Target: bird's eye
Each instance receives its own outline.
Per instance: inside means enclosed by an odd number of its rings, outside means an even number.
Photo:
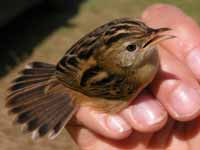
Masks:
[[[132,52],[136,50],[137,48],[138,47],[134,44],[130,44],[128,45],[127,45],[126,49],[130,52]]]

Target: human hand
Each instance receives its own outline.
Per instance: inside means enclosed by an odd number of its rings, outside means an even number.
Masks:
[[[168,27],[174,29],[168,34],[177,36],[177,38],[165,41],[160,44],[159,49],[161,65],[159,73],[148,89],[144,92],[127,108],[119,114],[114,116],[107,114],[98,113],[90,108],[81,107],[76,116],[79,123],[86,127],[70,127],[69,131],[79,146],[83,150],[120,150],[125,149],[129,150],[156,149],[168,149],[172,150],[181,149],[188,149],[192,150],[199,149],[200,145],[198,141],[200,137],[200,117],[198,117],[200,110],[200,87],[199,83],[200,77],[200,29],[195,22],[174,6],[157,4],[150,7],[145,10],[142,16],[142,20],[152,27]],[[176,121],[192,121],[181,123]]]

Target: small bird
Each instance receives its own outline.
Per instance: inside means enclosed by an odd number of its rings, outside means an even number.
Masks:
[[[132,100],[153,80],[159,68],[159,56],[155,45],[161,41],[175,37],[174,36],[160,34],[171,29],[163,28],[154,29],[149,27],[141,21],[127,18],[119,18],[111,21],[97,28],[93,31],[83,37],[70,48],[56,65],[49,64],[42,62],[33,62],[28,65],[12,83],[11,87],[8,90],[8,95],[6,99],[6,105],[10,114],[16,114],[15,123],[22,124],[23,132],[28,133],[32,132],[32,138],[35,139],[48,135],[49,139],[54,139],[77,111],[80,106],[89,106],[101,112],[113,114],[118,112],[129,105]]]

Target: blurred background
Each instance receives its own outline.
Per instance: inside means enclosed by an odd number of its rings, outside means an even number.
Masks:
[[[183,10],[197,21],[200,23],[200,15],[199,11],[200,7],[200,0],[104,0],[106,1],[100,0],[5,0],[7,1],[0,0],[0,149],[3,150],[69,150],[76,150],[78,149],[66,131],[62,132],[62,134],[53,141],[49,141],[45,139],[38,142],[32,142],[29,135],[22,135],[19,127],[12,127],[11,118],[7,116],[4,106],[5,92],[8,87],[9,82],[15,77],[17,76],[17,72],[22,69],[25,64],[34,60],[47,62],[55,64],[60,59],[67,49],[83,35],[100,25],[112,19],[122,17],[139,17],[144,8],[155,3],[167,3],[175,5]]]

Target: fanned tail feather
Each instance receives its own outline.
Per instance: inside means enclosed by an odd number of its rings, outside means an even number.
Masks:
[[[48,138],[52,139],[56,137],[60,132],[61,130],[71,118],[75,112],[76,108],[73,103],[73,99],[66,93],[63,85],[58,81],[54,75],[56,70],[54,65],[49,64],[41,62],[33,62],[26,68],[21,72],[21,76],[17,78],[12,82],[13,84],[9,89],[9,95],[7,96],[7,100],[6,105],[9,109],[9,113],[18,115],[15,120],[15,123],[19,124],[23,124],[25,125],[23,129],[24,132],[33,132],[32,137],[34,139],[39,137],[43,137],[44,135],[49,134]]]

